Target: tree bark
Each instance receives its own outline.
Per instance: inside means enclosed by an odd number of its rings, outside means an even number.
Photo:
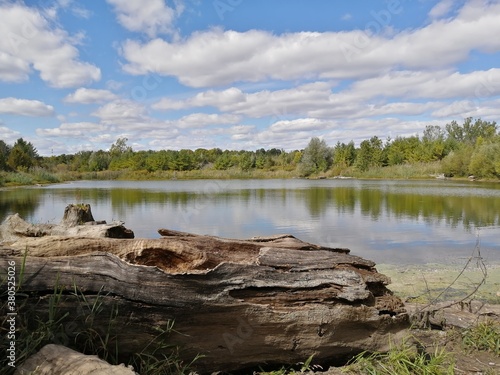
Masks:
[[[43,315],[49,310],[48,296],[53,295],[54,285],[63,288],[59,311],[72,311],[69,318],[81,325],[80,330],[84,329],[85,321],[81,298],[74,295],[75,286],[84,292],[88,303],[99,301],[103,314],[93,320],[97,330],[109,329],[111,313],[118,311],[113,321],[119,329],[112,334],[124,358],[140,351],[157,336],[155,328],[175,319],[174,331],[168,340],[182,348],[181,356],[187,361],[199,354],[205,356],[194,363],[199,372],[240,370],[266,364],[288,364],[303,361],[314,354],[315,362],[325,365],[337,363],[364,350],[382,350],[408,326],[408,317],[402,303],[386,286],[391,280],[377,271],[373,262],[350,254],[348,249],[335,249],[304,242],[290,235],[283,235],[242,240],[220,238],[161,229],[162,239],[119,239],[56,235],[37,237],[20,237],[0,244],[0,268],[7,268],[8,260],[15,260],[19,268],[25,254],[26,259],[21,291],[29,295],[25,308]],[[79,332],[67,332],[68,342],[75,336]]]

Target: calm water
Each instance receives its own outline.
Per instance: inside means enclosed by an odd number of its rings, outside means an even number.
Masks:
[[[475,247],[478,233],[483,257],[492,262],[500,262],[500,184],[484,184],[465,182],[433,181],[289,180],[242,180],[220,181],[195,180],[191,181],[85,181],[34,188],[23,188],[0,190],[0,220],[17,211],[26,219],[33,222],[59,222],[66,204],[80,202],[91,203],[95,220],[123,220],[128,228],[133,229],[137,237],[158,237],[157,228],[164,228],[236,238],[248,238],[252,236],[289,233],[306,241],[331,246],[351,248],[352,253],[381,263],[408,264],[435,262],[462,262],[471,255]]]

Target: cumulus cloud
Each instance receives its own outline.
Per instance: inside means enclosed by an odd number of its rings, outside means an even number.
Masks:
[[[106,104],[102,106],[92,113],[93,116],[100,118],[102,123],[106,124],[123,125],[139,125],[144,122],[147,118],[146,108],[142,105],[136,102],[129,100],[120,99]]]
[[[240,116],[229,114],[214,114],[198,113],[194,113],[183,117],[176,121],[173,121],[174,124],[180,128],[199,128],[207,126],[216,125],[220,125],[235,124],[240,120]]]
[[[33,116],[37,117],[42,116],[53,116],[55,112],[53,106],[48,105],[40,101],[36,100],[16,99],[18,98],[9,97],[7,98],[0,99],[0,113],[6,114],[28,116]]]
[[[21,135],[18,131],[15,131],[5,126],[3,126],[0,122],[0,134],[2,134],[1,140],[2,140],[8,144],[11,144],[15,142]]]
[[[47,136],[51,137],[55,136],[59,137],[78,138],[87,137],[89,133],[96,132],[101,132],[106,130],[106,126],[100,124],[89,122],[80,122],[76,123],[64,123],[59,126],[55,128],[40,128],[35,131],[40,136]]]
[[[406,30],[400,33],[388,35],[358,30],[343,32],[299,32],[276,35],[266,31],[252,30],[241,32],[218,29],[194,33],[188,38],[171,42],[157,38],[145,43],[134,40],[126,40],[121,47],[125,58],[124,71],[133,74],[155,73],[175,77],[182,83],[192,87],[233,84],[242,81],[257,82],[271,79],[282,80],[332,78],[336,79],[365,78],[398,68],[431,70],[437,67],[446,68],[463,61],[473,51],[493,52],[500,50],[500,39],[490,37],[500,33],[500,3],[469,2],[461,9],[455,18],[436,20],[423,28]]]
[[[163,0],[134,1],[126,0],[106,0],[113,6],[116,13],[118,22],[129,31],[140,32],[144,33],[152,38],[160,34],[170,34],[174,33],[173,23],[176,18],[183,9],[180,4],[175,8],[168,7]]]
[[[249,93],[243,92],[240,88],[233,87],[223,90],[210,90],[199,93],[192,97],[182,100],[172,100],[168,98],[163,98],[158,103],[153,104],[152,108],[160,110],[182,109],[198,107],[213,107],[224,112],[230,112],[256,118],[268,116],[279,117],[295,114],[300,114],[323,106],[328,104],[329,97],[332,93],[332,84],[325,82],[315,82],[287,89],[277,90],[272,91],[266,90]]]
[[[312,131],[321,130],[325,129],[334,125],[335,123],[331,121],[327,121],[315,118],[298,118],[300,119],[278,121],[272,124],[269,129],[273,132],[280,133],[284,133],[304,131]]]
[[[73,93],[68,95],[64,100],[69,103],[79,103],[84,104],[101,103],[114,100],[118,98],[117,95],[108,90],[95,89],[79,88]]]
[[[20,3],[5,3],[1,2],[0,9],[2,20],[0,24],[0,34],[4,37],[0,38],[0,79],[11,82],[18,82],[27,80],[33,69],[39,72],[41,79],[58,88],[66,88],[78,86],[99,80],[101,76],[100,69],[92,64],[79,60],[79,53],[75,45],[79,38],[72,37],[66,31],[52,26],[48,19],[36,9],[27,7]]]
[[[494,68],[485,71],[480,70],[467,73],[452,72],[448,70],[438,71],[402,71],[392,72],[373,78],[358,81],[352,85],[351,90],[363,95],[366,98],[382,95],[398,98],[445,98],[466,97],[477,98],[488,97],[500,94],[500,69]],[[383,87],[383,93],[380,92]]]

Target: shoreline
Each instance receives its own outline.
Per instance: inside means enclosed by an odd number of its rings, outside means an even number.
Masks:
[[[389,277],[392,282],[387,286],[395,295],[408,302],[419,302],[423,303],[434,302],[441,302],[447,300],[460,300],[464,298],[472,299],[491,304],[500,304],[500,262],[484,262],[484,268],[475,260],[466,265],[467,261],[463,264],[433,263],[408,265],[386,264],[378,264],[374,267],[381,273]]]
[[[62,176],[53,175],[51,180],[45,180],[33,179],[28,182],[25,178],[33,178],[30,174],[24,173],[20,175],[24,181],[18,183],[10,181],[5,183],[0,177],[0,190],[12,188],[27,187],[40,187],[73,182],[78,181],[180,181],[203,180],[293,180],[297,179],[310,180],[354,180],[377,181],[441,181],[460,182],[483,183],[491,183],[500,184],[500,180],[496,179],[470,179],[466,177],[451,177],[441,178],[434,176],[414,176],[410,177],[396,176],[391,177],[381,176],[349,176],[337,175],[326,176],[322,175],[306,177],[299,176],[294,173],[285,171],[265,171],[254,173],[235,173],[224,171],[216,171],[219,173],[202,173],[198,170],[194,171],[172,172],[157,174],[159,173],[152,173],[122,172],[114,173],[110,171],[90,173],[78,173],[70,176],[66,175]]]

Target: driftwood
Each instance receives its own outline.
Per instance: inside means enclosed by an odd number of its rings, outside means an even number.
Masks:
[[[49,344],[45,346],[37,353],[16,369],[15,375],[28,375],[32,374],[41,375],[58,375],[81,374],[104,375],[137,375],[132,369],[128,368],[123,365],[113,366],[95,356],[87,356],[75,351],[60,345]]]
[[[108,224],[104,221],[95,221],[92,214],[90,205],[86,204],[73,204],[66,206],[63,218],[60,224],[40,224],[36,225],[26,222],[17,214],[9,216],[0,227],[0,241],[10,241],[27,237],[35,237],[54,236],[58,235],[103,238],[134,238],[134,232],[124,227],[123,222],[115,222]]]
[[[92,321],[100,330],[109,329],[110,314],[118,312],[112,319],[118,330],[112,334],[125,361],[127,356],[142,351],[158,334],[155,328],[175,319],[174,331],[168,341],[181,347],[181,355],[187,362],[199,354],[204,356],[195,362],[195,368],[201,372],[240,370],[266,364],[287,364],[303,361],[313,354],[316,362],[325,365],[340,362],[364,350],[384,350],[408,325],[408,317],[401,301],[387,289],[389,278],[377,272],[373,262],[349,254],[349,250],[329,248],[304,242],[290,235],[235,240],[160,229],[160,239],[122,239],[61,235],[10,238],[0,244],[0,269],[7,269],[7,261],[15,260],[19,266],[26,255],[26,263],[21,291],[30,295],[27,306],[36,306],[36,314],[49,311],[48,300],[56,285],[63,289],[59,310],[72,312],[68,318],[80,324],[81,297],[75,296],[75,285],[85,293],[87,303],[98,301],[104,312]],[[65,333],[69,342],[77,342],[78,330],[74,328]]]
[[[493,305],[478,301],[473,301],[466,302],[458,302],[454,303],[446,302],[441,302],[426,306],[421,304],[411,303],[406,303],[405,307],[409,314],[413,327],[426,329],[431,328],[443,330],[452,328],[467,329],[481,322],[492,320],[500,322],[500,305]]]

